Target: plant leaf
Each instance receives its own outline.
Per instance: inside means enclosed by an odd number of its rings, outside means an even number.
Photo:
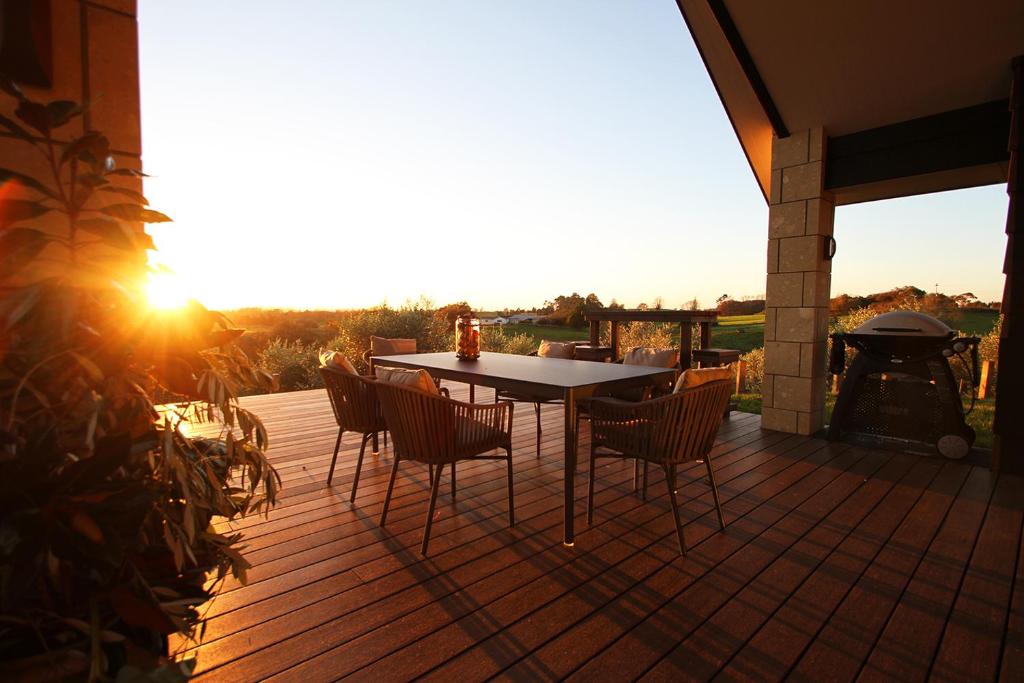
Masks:
[[[64,125],[74,118],[82,114],[85,108],[77,103],[66,100],[57,100],[46,104],[45,108],[49,116],[50,124],[51,128],[57,128]]]
[[[17,137],[34,145],[37,143],[31,133],[14,121],[4,116],[0,115],[0,125],[6,128]]]
[[[17,222],[26,220],[40,216],[52,210],[51,208],[36,201],[31,200],[13,199],[0,199],[0,229],[4,229]]]
[[[19,172],[4,168],[0,168],[0,183],[13,182],[19,183],[51,198],[56,198],[57,195],[41,182],[29,176]]]
[[[91,153],[90,161],[99,158],[105,158],[109,151],[109,142],[106,137],[96,131],[91,131],[69,143],[64,147],[60,159],[60,163],[63,164],[72,158],[81,156],[87,152]]]
[[[104,377],[103,371],[89,358],[81,354],[72,351],[70,354],[94,382],[101,382]]]
[[[136,204],[123,203],[111,205],[98,209],[102,213],[126,221],[139,221],[148,223],[163,222],[171,222],[170,218],[164,214],[154,210],[144,208]]]
[[[156,246],[152,237],[147,233],[144,232],[140,233],[135,233],[134,236],[135,241],[138,248],[146,250],[156,250]]]
[[[136,177],[152,177],[147,174],[137,170],[128,168],[119,168],[109,171],[109,175],[129,176]]]
[[[113,185],[109,185],[99,188],[101,191],[120,194],[128,197],[134,200],[141,205],[148,206],[149,202],[142,194],[128,188],[120,187]]]
[[[90,187],[95,188],[105,186],[110,183],[103,176],[95,173],[83,173],[78,176],[77,180],[82,183]]]
[[[97,236],[110,245],[123,250],[134,250],[138,247],[131,229],[119,222],[108,218],[98,217],[94,218],[79,219],[75,224],[78,229]]]
[[[12,304],[10,311],[7,315],[6,326],[8,330],[13,327],[28,313],[33,309],[40,299],[44,287],[38,283],[31,286],[20,289],[17,293],[10,297],[9,303]]]
[[[46,246],[53,238],[38,230],[23,228],[14,228],[0,232],[0,279],[7,278],[29,264]]]
[[[44,135],[48,135],[53,126],[53,121],[52,116],[47,106],[40,103],[24,99],[19,104],[15,111],[15,115],[23,122]]]

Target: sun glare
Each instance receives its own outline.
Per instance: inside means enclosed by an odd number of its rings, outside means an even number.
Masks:
[[[189,301],[189,296],[180,279],[167,272],[158,272],[151,275],[146,288],[147,295],[150,306],[163,310],[170,310],[183,307]]]

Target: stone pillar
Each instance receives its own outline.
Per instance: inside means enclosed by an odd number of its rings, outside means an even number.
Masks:
[[[829,314],[831,262],[824,257],[824,244],[833,231],[834,199],[824,189],[824,131],[820,128],[795,133],[784,139],[773,139],[766,297],[765,358],[762,423],[764,428],[800,434],[812,434],[823,427],[827,361],[825,354]]]

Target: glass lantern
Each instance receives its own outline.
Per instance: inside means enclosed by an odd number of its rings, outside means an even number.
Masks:
[[[475,318],[465,316],[457,319],[455,327],[455,341],[457,358],[461,360],[475,360],[479,358],[481,352],[480,329],[480,320]]]

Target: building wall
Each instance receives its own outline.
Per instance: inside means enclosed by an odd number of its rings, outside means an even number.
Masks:
[[[135,0],[49,0],[52,62],[52,87],[44,88],[18,83],[27,96],[38,101],[69,100],[90,105],[84,115],[56,132],[58,141],[69,141],[89,130],[99,130],[109,138],[117,166],[142,170],[142,152],[140,113],[138,38]],[[4,132],[0,132],[0,166],[26,173],[53,186],[52,175],[42,155],[26,143]],[[50,214],[32,226],[56,231],[66,230],[58,215]],[[16,101],[3,94],[0,98],[0,113],[14,121]],[[142,191],[140,178],[118,177],[116,183],[137,191]],[[1,188],[10,197],[32,197],[22,187]],[[49,262],[59,261],[52,253]]]

